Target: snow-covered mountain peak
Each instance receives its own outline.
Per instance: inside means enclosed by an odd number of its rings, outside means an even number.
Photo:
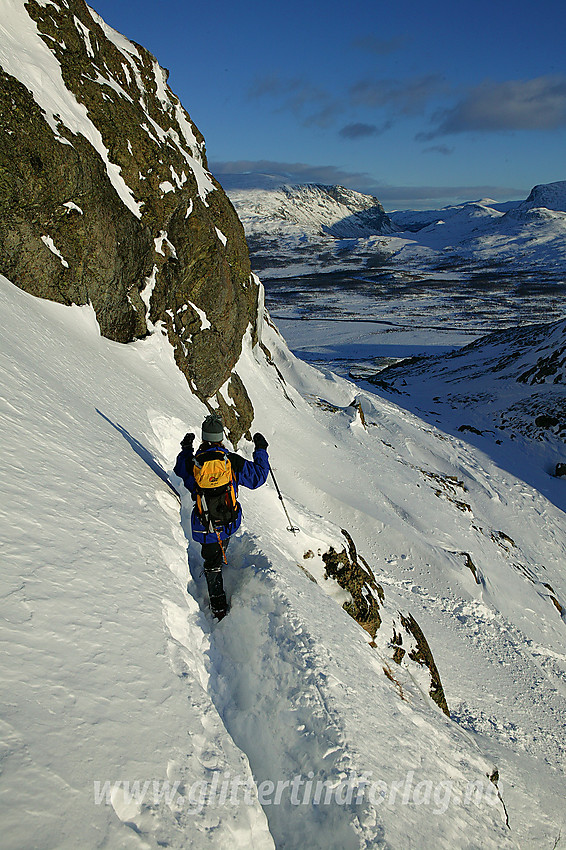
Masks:
[[[553,183],[537,185],[534,187],[526,200],[518,205],[517,209],[521,210],[530,208],[541,207],[555,211],[566,212],[566,181],[558,181]]]
[[[261,232],[264,227],[271,232],[277,229],[283,230],[288,226],[301,228],[309,233],[348,238],[393,232],[394,228],[377,198],[339,186],[330,186],[319,184],[303,184],[297,185],[285,184],[272,189],[228,189],[229,195],[248,233],[252,235]]]
[[[454,239],[473,231],[480,227],[486,227],[504,214],[494,209],[485,202],[478,201],[445,208],[438,211],[437,219],[419,228],[419,232],[425,233],[432,232],[439,226],[450,227]],[[416,225],[412,224],[411,230]]]

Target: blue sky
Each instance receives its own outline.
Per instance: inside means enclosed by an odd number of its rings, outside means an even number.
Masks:
[[[273,3],[267,0],[189,2],[180,0],[93,0],[92,5],[110,25],[149,49],[170,72],[169,83],[205,137],[210,168],[221,182],[227,173],[260,172],[282,175],[290,182],[336,183],[377,195],[387,209],[435,207],[488,196],[503,200],[525,197],[534,184],[566,179],[566,5],[560,0],[467,2],[438,0],[399,3],[364,0]]]

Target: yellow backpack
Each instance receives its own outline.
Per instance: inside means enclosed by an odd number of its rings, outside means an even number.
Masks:
[[[208,531],[213,531],[220,526],[225,526],[235,521],[238,511],[238,504],[236,500],[234,482],[234,476],[231,463],[224,449],[213,448],[197,452],[194,462],[193,473],[196,482],[197,492],[196,507],[203,524]]]

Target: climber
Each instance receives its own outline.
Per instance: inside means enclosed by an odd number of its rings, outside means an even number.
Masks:
[[[239,528],[242,517],[242,510],[237,498],[239,484],[253,490],[264,484],[269,473],[268,444],[264,436],[258,433],[253,436],[254,446],[253,461],[249,461],[225,448],[223,444],[224,432],[222,420],[216,413],[206,417],[202,425],[202,443],[195,454],[193,449],[194,433],[187,433],[181,442],[181,450],[175,464],[174,471],[182,480],[195,502],[191,517],[191,528],[193,539],[200,543],[212,614],[218,620],[222,620],[228,610],[222,575],[222,566],[226,561],[226,553],[231,535]]]

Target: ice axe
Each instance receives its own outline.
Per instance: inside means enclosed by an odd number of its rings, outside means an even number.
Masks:
[[[298,527],[294,526],[290,518],[283,499],[281,492],[274,475],[274,474],[272,469],[270,465],[270,473],[278,495],[279,500],[280,500],[287,519],[289,523],[287,530],[294,534],[298,533],[300,530]]]

